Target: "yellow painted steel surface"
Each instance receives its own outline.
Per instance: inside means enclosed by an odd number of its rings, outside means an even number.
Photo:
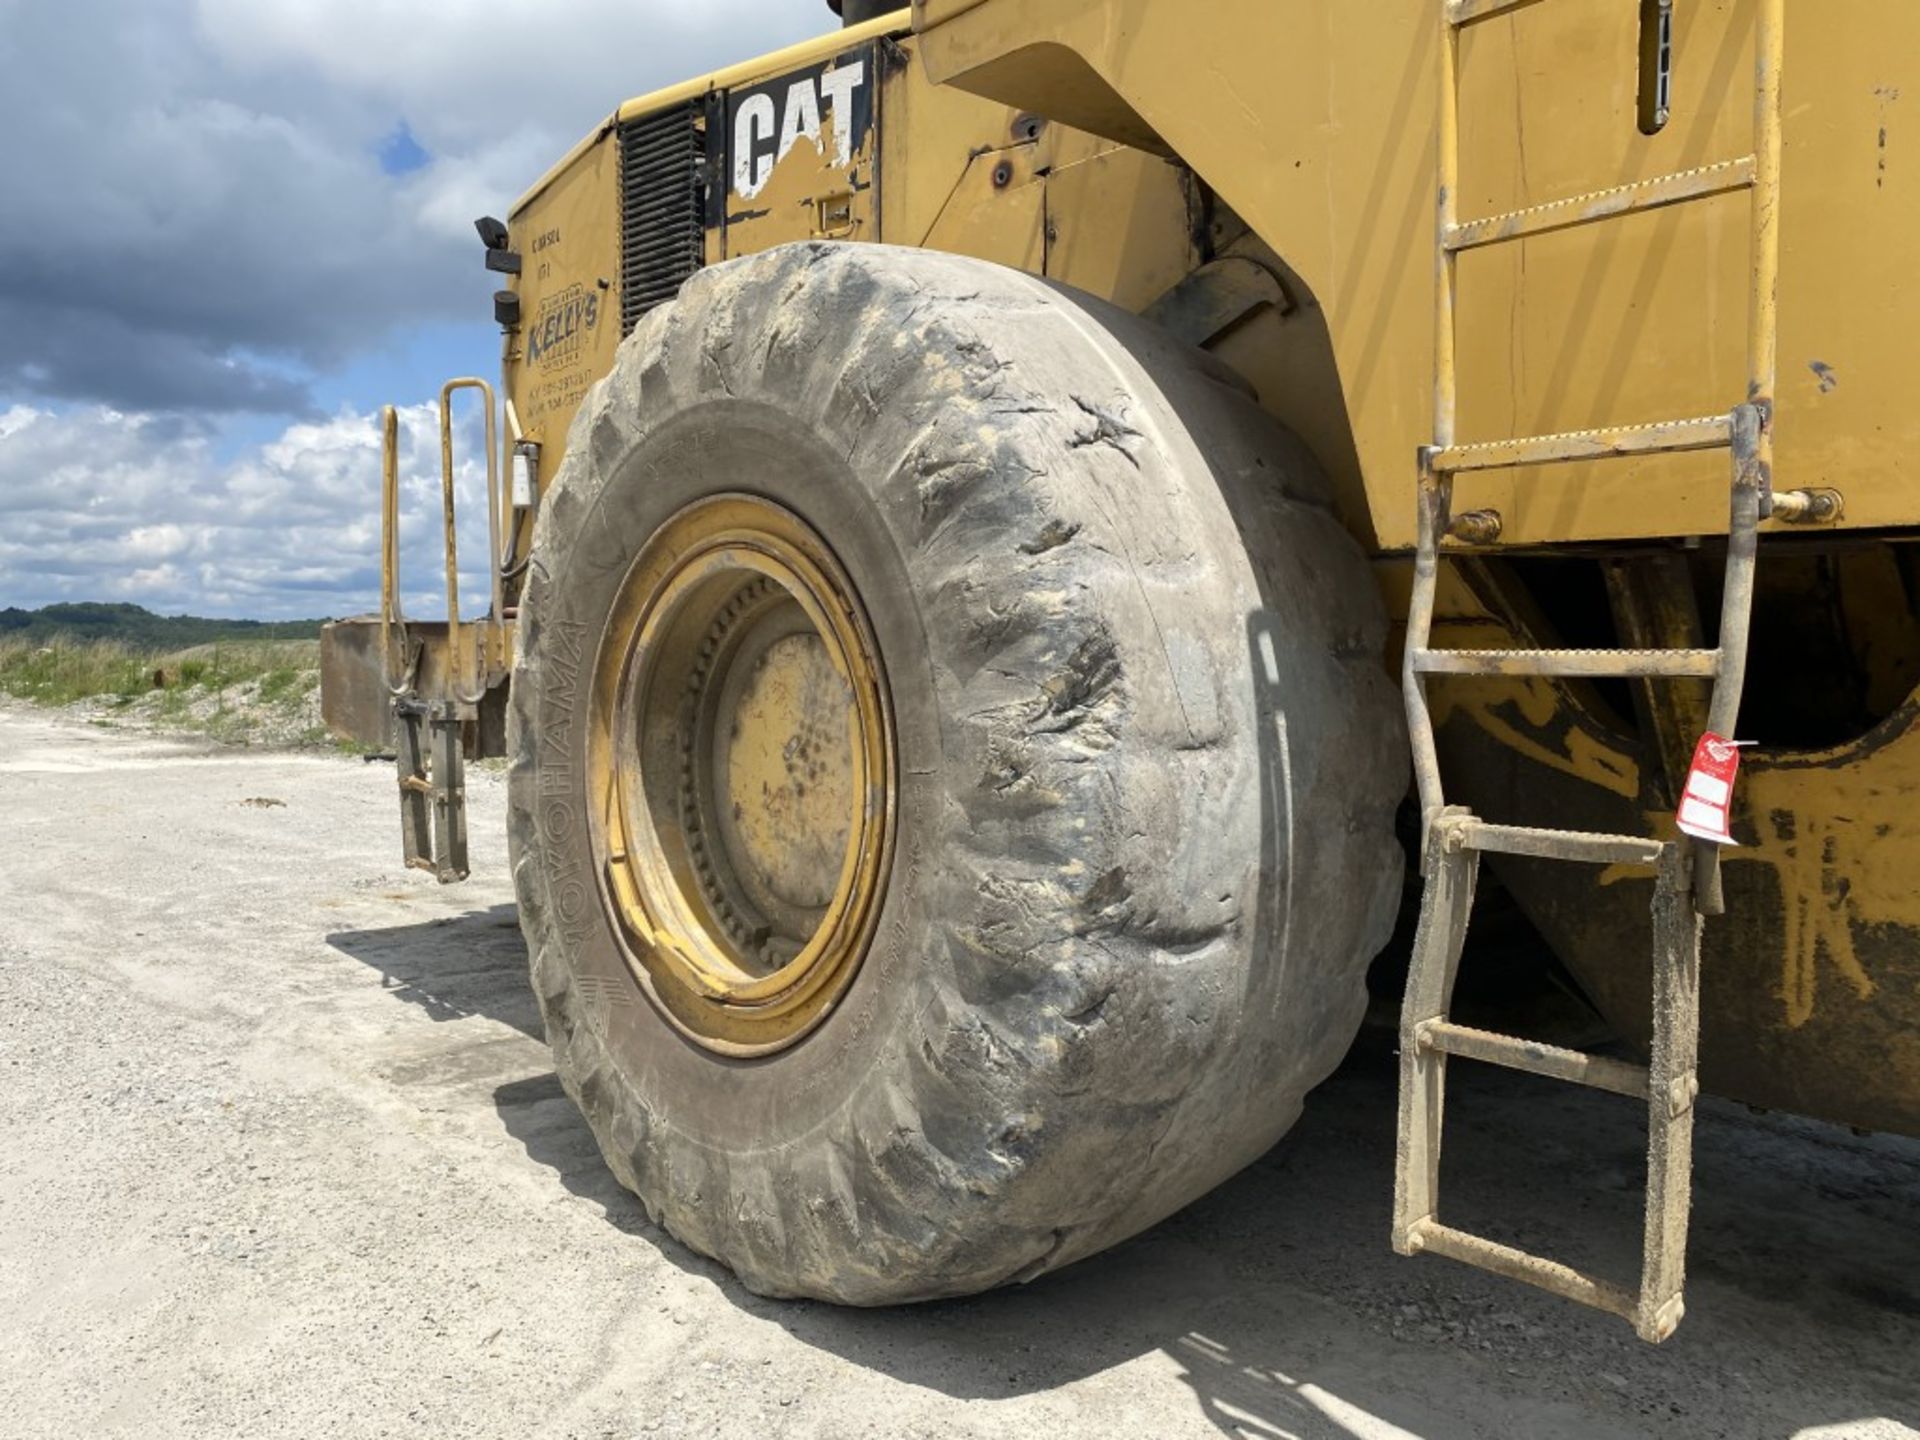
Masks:
[[[526,437],[542,445],[538,481],[542,492],[563,459],[566,430],[587,389],[610,369],[620,338],[618,287],[620,271],[619,156],[610,134],[603,134],[538,191],[536,200],[513,213],[512,243],[522,256],[522,271],[515,284],[521,307],[522,326],[507,333],[502,364],[504,387]]]
[[[512,213],[517,217],[544,194],[548,187],[571,172],[587,151],[608,137],[614,124],[622,120],[646,116],[717,91],[750,85],[787,71],[826,60],[855,43],[904,31],[908,14],[904,12],[828,34],[624,102],[606,124],[585,137],[517,200]]]
[[[919,0],[915,17],[931,78],[1177,153],[1301,276],[1325,310],[1360,468],[1345,513],[1366,519],[1384,548],[1412,543],[1411,456],[1431,425],[1433,129],[1438,11],[1434,0],[1215,0],[1203,8],[1139,0]],[[1843,8],[1794,7],[1787,22],[1777,478],[1781,487],[1832,486],[1846,495],[1846,526],[1906,525],[1915,521],[1920,408],[1911,404],[1910,336],[1920,327],[1920,291],[1907,278],[1907,238],[1920,223],[1920,168],[1901,163],[1908,111],[1920,98],[1920,8],[1902,0],[1856,0]],[[1461,442],[1723,413],[1745,398],[1748,198],[1741,193],[1511,241],[1460,255]],[[1491,16],[1463,32],[1459,212],[1463,222],[1752,155],[1752,8],[1748,0],[1709,0],[1676,7],[1673,120],[1655,137],[1637,130],[1637,6],[1554,0]],[[1471,476],[1459,485],[1458,507],[1499,509],[1508,544],[1725,532],[1725,457],[1677,455]]]
[[[800,240],[884,241],[970,255],[1044,274],[1139,310],[1173,286],[1196,265],[1191,188],[1184,172],[1165,159],[928,81],[905,11],[627,102],[524,195],[511,213],[512,244],[522,255],[523,273],[509,283],[521,300],[522,326],[507,336],[503,360],[505,387],[527,439],[541,444],[537,482],[543,491],[563,459],[567,427],[587,388],[610,368],[620,337],[620,168],[616,124],[716,94],[770,90],[781,122],[793,93],[784,80],[861,65],[858,82],[873,89],[875,122],[860,144],[840,153],[839,116],[826,87],[813,86],[818,139],[799,138],[743,195],[728,173],[723,223],[706,228],[707,264]]]

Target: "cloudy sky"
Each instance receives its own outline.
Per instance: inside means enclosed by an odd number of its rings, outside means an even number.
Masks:
[[[378,406],[403,406],[411,592],[419,614],[430,614],[432,532],[438,461],[432,402],[445,377],[497,373],[498,345],[474,218],[505,213],[513,198],[623,99],[818,33],[837,23],[817,0],[0,0],[0,132],[7,136],[0,224],[0,606],[125,599],[164,612],[285,619],[355,613],[377,602]]]

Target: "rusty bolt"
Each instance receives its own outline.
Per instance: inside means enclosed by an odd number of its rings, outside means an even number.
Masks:
[[[1449,537],[1466,544],[1483,546],[1497,544],[1503,531],[1503,518],[1496,509],[1480,509],[1465,512],[1452,518],[1447,530]]]
[[[1832,523],[1840,519],[1844,511],[1844,499],[1839,491],[1828,488],[1816,488],[1776,492],[1772,498],[1772,518],[1788,524],[1821,524]]]

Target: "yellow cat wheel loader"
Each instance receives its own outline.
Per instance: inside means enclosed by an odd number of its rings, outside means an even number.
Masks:
[[[1475,1264],[1618,1314],[1657,1341],[1681,1318],[1693,1114],[1700,1091],[1873,1129],[1920,1134],[1920,591],[1913,236],[1920,198],[1905,112],[1920,100],[1920,10],[1904,0],[1368,0],[920,0],[908,11],[845,0],[833,34],[624,104],[481,233],[503,337],[500,385],[456,380],[442,396],[448,619],[424,624],[400,613],[396,424],[389,413],[382,611],[327,631],[325,711],[338,730],[397,753],[406,858],[450,881],[466,874],[463,761],[506,755],[513,880],[556,1066],[616,1173],[669,1231],[764,1293],[881,1305],[1035,1278],[1137,1233],[1274,1144],[1352,1041],[1411,865],[1422,893],[1404,988],[1394,1246]],[[1438,1194],[1444,1076],[1459,1057],[1616,1092],[1646,1107],[1649,1143],[1643,1273],[1627,1287],[1445,1224]],[[1615,1036],[1579,1050],[1460,1023],[1453,986],[1482,863]],[[478,389],[488,418],[490,608],[463,624],[456,580],[452,398]]]

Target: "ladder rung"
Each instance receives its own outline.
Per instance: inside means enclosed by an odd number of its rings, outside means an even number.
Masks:
[[[1535,2],[1535,0],[1447,0],[1447,18],[1452,25],[1460,26]]]
[[[1554,676],[1608,678],[1713,678],[1719,670],[1719,651],[1695,649],[1640,650],[1612,649],[1423,649],[1412,652],[1411,661],[1416,673],[1497,676]]]
[[[1744,157],[1682,172],[1660,176],[1453,225],[1448,230],[1445,242],[1447,250],[1458,251],[1738,191],[1753,186],[1754,158]]]
[[[1470,1264],[1632,1320],[1637,1316],[1638,1302],[1634,1295],[1621,1287],[1565,1265],[1440,1224],[1431,1218],[1414,1221],[1402,1242],[1409,1253],[1427,1251]]]
[[[1613,1093],[1645,1101],[1650,1093],[1647,1068],[1573,1050],[1432,1019],[1416,1028],[1416,1043],[1446,1054]]]
[[[1429,469],[1441,474],[1649,454],[1723,448],[1732,443],[1731,414],[1484,442],[1431,449],[1426,453]]]
[[[1656,865],[1666,846],[1655,838],[1502,825],[1470,820],[1453,824],[1449,832],[1463,848],[1482,852],[1600,864]]]

